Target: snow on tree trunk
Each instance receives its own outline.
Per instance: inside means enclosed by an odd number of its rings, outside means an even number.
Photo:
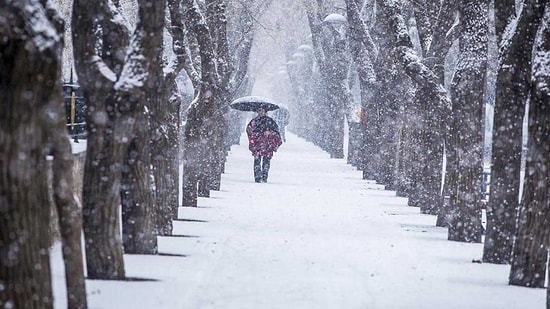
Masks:
[[[122,200],[123,230],[123,244],[125,253],[144,254],[153,254],[157,252],[157,240],[155,230],[155,216],[159,214],[153,197],[151,161],[151,132],[149,122],[149,112],[152,108],[144,108],[151,103],[153,97],[157,97],[159,88],[158,72],[162,70],[161,62],[166,0],[157,1],[152,6],[148,0],[138,0],[138,20],[134,34],[129,55],[122,73],[123,78],[127,67],[130,74],[135,74],[141,81],[140,86],[134,90],[134,97],[139,100],[134,116],[135,125],[131,142],[127,151],[123,169],[132,180],[128,187],[122,188],[121,193],[128,194],[128,200]],[[118,83],[123,87],[127,87],[123,81]]]
[[[444,196],[431,196],[435,192],[441,191],[437,183],[441,178],[436,175],[438,169],[442,168],[442,163],[440,157],[442,150],[442,139],[448,140],[448,124],[438,127],[434,123],[428,122],[426,127],[411,125],[414,130],[411,135],[416,140],[411,142],[413,150],[419,151],[412,165],[412,175],[428,175],[428,180],[417,190],[413,189],[409,199],[413,199],[411,205],[419,205],[423,213],[438,214],[437,226],[447,226],[447,208],[443,201]],[[439,85],[444,88],[445,60],[453,40],[453,23],[455,19],[455,1],[450,1],[425,0],[413,3],[414,13],[417,18],[416,24],[419,31],[419,36],[423,49],[423,57],[422,62],[436,75]],[[438,144],[436,153],[429,151],[428,154],[432,155],[432,171],[426,169],[423,174],[421,166],[426,164],[417,164],[423,157],[424,151],[418,146],[424,144],[424,148],[429,147],[430,139]],[[428,102],[427,108],[423,106],[426,100],[432,97],[421,90],[416,94],[418,111],[412,114],[421,115],[423,110],[430,110],[429,105],[437,106],[437,100],[433,102]],[[452,162],[452,150],[447,142],[445,152],[448,162]],[[451,165],[447,164],[445,172],[452,175]],[[421,195],[429,200],[420,203]],[[444,181],[447,185],[450,178],[448,174]],[[434,117],[439,117],[436,113]]]
[[[114,142],[115,120],[120,117],[115,113],[115,104],[112,91],[116,77],[115,73],[108,70],[107,62],[103,62],[99,55],[95,56],[96,47],[101,41],[95,31],[96,27],[94,23],[96,8],[101,3],[82,0],[75,0],[73,6],[72,26],[75,61],[75,68],[88,105],[88,114],[86,118],[88,135],[83,184],[83,221],[86,255],[87,274],[89,279],[120,279],[125,277],[119,217],[120,197],[120,171],[126,144]],[[103,31],[110,31],[113,40],[116,32],[117,49],[124,49],[128,41],[127,28],[107,24]],[[120,72],[123,60],[120,53],[116,53],[107,61]],[[110,44],[110,40],[103,44]]]
[[[161,44],[158,42],[164,19],[164,1],[157,1],[152,4],[138,1],[138,12],[139,20],[131,42],[127,27],[122,24],[116,8],[108,5],[106,1],[75,1],[73,7],[73,30],[73,37],[76,69],[88,103],[87,127],[88,139],[84,176],[83,211],[88,277],[99,279],[125,279],[120,226],[119,222],[121,169],[124,165],[129,143],[134,140],[137,144],[149,144],[149,138],[138,140],[134,131],[138,124],[144,125],[144,110],[148,89],[152,88],[151,66],[156,65]],[[149,192],[151,188],[150,179],[150,153],[146,152],[140,157],[143,161],[128,168],[141,166],[148,171],[134,171],[139,177],[134,184],[139,188],[148,188],[143,192],[132,191],[133,207],[141,207],[147,217],[139,217],[134,226],[141,236],[126,234],[124,237],[144,240],[139,244],[141,252],[154,252],[156,244],[150,213],[154,208],[154,203]],[[96,15],[102,15],[103,19],[96,19]]]
[[[528,139],[528,152],[526,160],[526,171],[519,217],[517,236],[514,246],[510,276],[510,284],[531,287],[544,287],[545,281],[548,253],[548,247],[550,243],[550,234],[548,227],[550,216],[550,201],[548,193],[550,182],[548,175],[550,164],[550,77],[548,70],[548,64],[550,57],[550,8],[547,3],[543,19],[535,41],[531,92],[529,104]]]
[[[187,26],[194,34],[198,42],[201,61],[201,85],[197,96],[189,109],[185,128],[183,152],[184,158],[184,172],[182,188],[183,206],[192,207],[197,207],[197,193],[207,197],[209,193],[208,177],[213,154],[211,150],[215,148],[216,138],[219,136],[216,115],[219,111],[216,100],[218,90],[217,81],[218,76],[215,63],[215,53],[212,38],[205,19],[194,0],[186,0],[182,2],[182,7],[187,14],[185,21]]]
[[[498,42],[501,42],[503,36],[505,32],[505,28],[509,25],[508,24],[514,20],[516,16],[516,0],[494,0],[495,22],[495,30],[497,37]]]
[[[513,242],[516,232],[516,225],[518,209],[522,144],[522,131],[525,106],[528,98],[531,73],[531,54],[535,35],[543,13],[543,7],[538,0],[528,1],[518,17],[511,25],[510,31],[506,32],[501,43],[501,62],[497,77],[494,119],[493,127],[492,160],[489,201],[487,205],[487,236],[485,242],[483,260],[487,262],[505,264],[510,262]]]
[[[411,168],[412,177],[416,181],[417,190],[411,189],[410,199],[420,207],[422,213],[431,214],[436,214],[440,217],[445,217],[443,198],[440,194],[441,190],[441,181],[440,172],[442,168],[443,142],[447,138],[446,133],[448,132],[446,123],[441,124],[438,118],[442,116],[441,112],[446,113],[438,108],[439,103],[437,97],[431,94],[432,89],[419,87],[415,96],[416,104],[414,108],[419,109],[412,114],[421,115],[420,119],[412,119],[411,127],[413,140],[412,147],[418,152]],[[452,36],[448,34],[454,20],[454,9],[455,3],[451,1],[444,1],[431,0],[413,3],[417,26],[424,56],[422,61],[435,75],[440,88],[444,86],[445,59],[452,41]]]

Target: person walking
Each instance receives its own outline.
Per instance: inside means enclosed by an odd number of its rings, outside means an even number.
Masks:
[[[265,108],[260,106],[257,110],[258,115],[249,122],[246,128],[246,132],[248,136],[249,144],[249,149],[254,157],[254,176],[255,182],[267,182],[271,159],[278,148],[282,143],[282,141],[277,123],[271,118],[267,116]]]

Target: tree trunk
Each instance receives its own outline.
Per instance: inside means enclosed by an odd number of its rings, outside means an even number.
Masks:
[[[64,109],[60,106],[61,90],[60,85],[61,35],[60,18],[37,2],[18,1],[0,4],[0,33],[3,39],[0,45],[0,146],[0,287],[0,306],[4,308],[53,308],[53,300],[49,253],[50,240],[49,222],[51,208],[47,181],[48,165],[46,159],[49,150],[56,156],[54,164],[70,163],[70,153],[62,153],[68,149],[58,140],[47,140],[58,134],[66,135],[65,129],[60,129],[64,122]],[[83,282],[77,283],[78,272],[70,279],[76,279],[77,287],[67,289],[71,296],[84,302],[69,302],[85,307],[85,295],[77,293]],[[70,177],[64,191],[57,185],[54,191],[59,208],[66,210],[62,195],[72,190]],[[70,223],[64,221],[62,233],[64,240],[68,240]],[[64,175],[56,174],[56,179],[65,181]],[[66,259],[67,265],[72,269],[71,259]],[[65,216],[63,220],[72,219]]]
[[[441,123],[441,118],[442,112],[438,106],[437,95],[434,95],[432,88],[418,87],[417,92],[418,101],[416,107],[420,109],[419,130],[417,133],[415,141],[419,148],[418,160],[414,166],[412,173],[414,181],[417,185],[414,189],[418,205],[422,213],[427,214],[437,215],[442,207],[441,192],[443,161],[444,127]],[[419,168],[419,171],[414,170]]]
[[[216,53],[217,70],[219,77],[218,91],[216,99],[217,111],[215,118],[217,123],[218,128],[212,139],[211,158],[206,177],[206,185],[208,196],[210,190],[220,191],[221,177],[225,152],[226,139],[228,135],[228,124],[225,116],[228,112],[228,108],[227,104],[233,100],[230,83],[233,65],[230,55],[227,28],[226,6],[224,0],[207,0],[207,18],[209,22],[213,41]],[[252,39],[244,41],[251,45]],[[246,63],[250,57],[246,54]]]
[[[172,220],[178,217],[180,183],[179,182],[179,170],[180,142],[179,138],[181,105],[182,101],[176,81],[177,76],[187,67],[192,71],[189,75],[193,81],[194,67],[189,66],[187,50],[184,43],[184,32],[185,28],[183,14],[181,10],[180,1],[169,0],[168,4],[170,15],[170,21],[169,30],[172,36],[172,50],[176,56],[173,66],[165,76],[160,67],[155,72],[156,79],[163,81],[159,83],[160,90],[157,97],[151,98],[151,124],[153,132],[152,152],[153,170],[155,182],[155,195],[158,212],[156,226],[156,230],[159,235],[171,235],[173,227]]]
[[[184,0],[181,5],[186,13],[186,25],[194,34],[198,42],[201,61],[201,87],[198,96],[190,107],[185,128],[184,141],[184,172],[182,188],[183,192],[183,206],[197,207],[197,189],[202,196],[208,195],[208,181],[207,172],[211,167],[212,153],[208,152],[215,147],[213,136],[217,136],[219,128],[216,124],[216,113],[219,112],[216,100],[218,92],[216,79],[218,75],[215,64],[215,53],[212,38],[206,24],[205,19],[194,0]]]
[[[400,182],[396,168],[397,164],[395,155],[399,152],[398,135],[399,130],[398,113],[406,103],[402,100],[400,91],[406,91],[410,81],[402,71],[398,71],[395,62],[403,64],[404,58],[395,55],[396,47],[402,43],[396,40],[398,32],[405,31],[409,45],[412,51],[412,44],[408,35],[408,31],[402,17],[401,5],[397,3],[390,3],[378,0],[377,4],[380,8],[377,12],[377,19],[375,39],[379,47],[379,52],[377,60],[374,64],[377,75],[378,85],[375,96],[377,99],[378,105],[376,113],[378,117],[377,122],[375,145],[376,152],[374,156],[374,178],[378,183],[385,184],[387,189],[397,190]]]
[[[481,242],[482,229],[481,220],[481,188],[483,168],[484,97],[485,79],[487,67],[487,46],[488,21],[487,17],[488,5],[487,1],[463,0],[460,6],[462,32],[460,42],[460,59],[457,71],[454,76],[452,86],[453,118],[450,143],[456,152],[456,169],[458,182],[451,186],[451,212],[448,239],[457,241],[470,242]]]
[[[548,171],[550,166],[550,75],[547,71],[547,56],[550,49],[550,29],[548,23],[550,19],[550,7],[547,3],[544,15],[535,43],[533,65],[533,74],[529,110],[528,139],[528,152],[526,160],[526,170],[518,226],[517,238],[514,245],[512,263],[510,274],[510,284],[531,287],[544,287],[548,255],[548,248],[550,244],[550,234],[548,227],[550,216],[550,199],[548,193],[550,182]]]
[[[517,27],[510,41],[506,41],[503,46],[509,46],[501,55],[502,59],[497,78],[493,131],[491,176],[489,200],[487,204],[487,233],[484,246],[483,261],[492,263],[505,264],[510,262],[514,237],[516,233],[516,224],[518,211],[522,144],[522,128],[526,102],[528,98],[531,73],[532,48],[537,28],[541,21],[544,7],[538,0],[533,0],[526,3],[517,22]]]
[[[179,159],[180,153],[180,138],[179,134],[181,121],[180,116],[182,100],[178,94],[178,88],[174,78],[166,79],[169,84],[168,88],[165,91],[166,94],[171,94],[170,98],[164,98],[168,102],[167,107],[169,116],[166,135],[167,141],[165,156],[167,160],[168,166],[166,166],[166,173],[163,177],[167,183],[166,189],[162,194],[167,195],[165,208],[172,210],[172,218],[174,219],[178,218],[180,179],[179,175],[180,173],[180,163]],[[157,192],[159,195],[161,192]]]
[[[127,28],[118,22],[117,13],[113,8],[102,1],[89,2],[77,0],[73,6],[73,29],[81,29],[81,32],[73,32],[75,62],[88,104],[87,127],[88,137],[87,158],[85,167],[83,196],[84,202],[84,228],[88,274],[89,278],[102,279],[121,279],[125,277],[122,253],[122,245],[119,220],[121,168],[127,153],[128,143],[134,139],[134,129],[142,115],[147,97],[146,90],[152,88],[151,70],[157,61],[162,41],[161,34],[163,27],[165,1],[157,1],[152,4],[147,1],[138,1],[138,22],[130,49],[126,50],[128,39]],[[148,187],[150,173],[140,173],[139,186]],[[152,207],[151,200],[140,200],[138,195],[132,198],[143,207]],[[147,234],[153,233],[149,225],[143,224],[141,232]],[[142,164],[148,169],[151,162],[147,158]],[[95,21],[95,15],[102,14],[105,18]],[[99,50],[102,54],[95,54]],[[150,143],[148,139],[143,143]]]
[[[143,86],[133,90],[133,100],[137,99],[136,109],[133,114],[135,126],[130,146],[127,150],[124,168],[129,174],[131,182],[124,192],[130,199],[122,201],[123,235],[123,245],[126,253],[145,254],[154,254],[158,251],[155,227],[155,215],[159,215],[155,202],[151,180],[152,173],[151,166],[151,130],[149,113],[152,109],[150,105],[159,97],[162,81],[159,76],[162,71],[162,61],[163,33],[165,21],[165,11],[166,1],[157,1],[152,6],[148,0],[138,0],[138,21],[134,35],[134,43],[129,59],[143,57],[143,60],[128,60],[129,70],[133,73],[131,65],[141,66],[148,74],[142,80]]]
[[[346,34],[347,28],[347,24],[335,24],[322,21],[327,14],[324,7],[323,1],[318,1],[315,9],[310,3],[307,13],[311,31],[314,53],[325,90],[326,95],[321,98],[316,104],[321,115],[322,122],[320,145],[322,149],[328,152],[332,158],[344,158],[344,133],[345,110],[350,104],[351,97],[349,91],[349,84],[347,79],[349,66],[348,45]]]
[[[89,279],[121,279],[125,277],[120,226],[119,222],[120,208],[120,167],[126,147],[121,144],[116,144],[112,135],[114,127],[110,125],[106,126],[89,121],[93,117],[87,117],[87,132],[95,132],[92,134],[88,133],[86,157],[84,169],[83,190],[83,221],[86,255],[87,274]],[[88,102],[97,98],[90,96],[86,96]],[[106,168],[98,168],[99,165]]]
[[[117,51],[125,49],[129,36],[126,28],[119,24],[103,23],[102,28],[110,34],[99,39],[94,20],[98,11],[107,16],[103,21],[111,21],[114,14],[103,1],[93,1],[75,0],[73,5],[72,24],[73,36],[75,67],[88,105],[86,119],[88,136],[83,185],[83,221],[88,279],[120,279],[125,278],[119,218],[120,196],[119,192],[120,182],[120,168],[126,148],[126,144],[115,140],[115,132],[120,133],[123,129],[123,122],[117,108],[115,94],[113,90],[115,79],[106,79],[102,72],[109,68],[116,68],[116,72],[120,73],[123,62],[123,52],[96,55],[97,45]]]
[[[454,183],[450,181],[452,172],[450,169],[453,156],[451,146],[446,142],[449,124],[445,122],[440,126],[434,126],[438,122],[437,117],[443,116],[437,113],[431,114],[425,113],[438,105],[437,100],[430,100],[431,95],[424,96],[420,95],[420,99],[416,107],[421,109],[415,114],[435,117],[432,122],[428,122],[425,128],[421,126],[416,133],[415,141],[411,143],[415,148],[419,145],[424,145],[424,149],[417,158],[412,160],[413,169],[417,167],[414,163],[423,158],[424,151],[432,159],[421,165],[431,166],[433,170],[425,169],[427,178],[422,177],[415,179],[414,175],[423,175],[416,172],[411,172],[411,178],[421,182],[423,189],[417,192],[413,188],[409,200],[414,205],[419,205],[423,213],[438,214],[436,226],[447,226],[447,209],[443,199],[447,190],[443,189],[443,194],[439,194],[442,190],[439,184],[442,180],[440,171],[442,167],[441,154],[444,148],[447,161],[445,184]],[[420,33],[424,48],[424,57],[422,61],[435,75],[440,87],[444,87],[445,60],[453,40],[453,30],[449,32],[455,20],[455,1],[446,1],[430,0],[423,2],[421,7],[415,2],[415,15],[424,16],[423,27],[430,27]],[[431,144],[430,139],[437,141],[433,146],[435,151],[430,150]],[[420,192],[424,192],[425,201],[421,203]],[[425,136],[426,140],[422,142]]]
[[[50,207],[48,198],[46,153],[42,151],[45,141],[42,135],[46,128],[41,127],[36,102],[40,101],[42,84],[35,80],[26,80],[18,92],[12,92],[8,89],[2,89],[2,109],[6,112],[1,119],[0,132],[1,147],[0,160],[1,171],[0,192],[1,199],[0,234],[0,281],[3,287],[0,293],[0,303],[2,307],[25,308],[52,308],[53,300],[48,250],[50,245],[49,230]],[[2,74],[2,80],[13,79],[14,70],[23,76],[25,69],[16,66]],[[14,43],[14,51],[22,57],[26,56],[24,47]],[[2,52],[2,57],[13,57],[15,63],[18,58],[14,54]],[[31,115],[17,109],[17,107],[33,111]],[[29,100],[28,93],[34,93],[34,100]],[[37,64],[29,67],[38,68]],[[20,40],[22,46],[26,41]],[[55,81],[56,75],[50,81]],[[1,50],[6,51],[4,45]],[[33,75],[38,76],[36,70]],[[26,65],[30,64],[27,60]]]
[[[156,235],[154,228],[155,215],[159,215],[156,209],[153,197],[151,184],[149,180],[151,175],[150,163],[150,145],[149,127],[146,119],[138,119],[138,124],[134,138],[128,148],[124,167],[122,168],[121,185],[122,224],[123,244],[124,252],[131,254],[154,254],[158,251]]]
[[[64,117],[48,118],[54,122],[47,126],[52,129],[50,135],[52,162],[52,175],[53,195],[57,210],[59,227],[62,243],[62,251],[64,263],[67,294],[67,308],[87,308],[87,302],[83,258],[83,249],[81,244],[82,232],[82,214],[81,205],[75,193],[78,189],[75,185],[73,173],[74,158],[70,143],[67,137],[66,122]],[[50,101],[52,110],[56,110],[59,115],[65,115],[65,107],[58,103],[64,101],[61,93],[54,92]],[[54,89],[62,89],[61,78]]]
[[[153,173],[155,181],[155,199],[157,207],[157,213],[156,230],[159,235],[172,235],[172,220],[177,218],[178,214],[180,185],[179,180],[179,131],[181,98],[178,94],[178,88],[175,80],[174,71],[165,77],[161,76],[157,78],[163,78],[162,88],[158,98],[152,98],[156,104],[152,109],[152,117],[151,122],[153,127],[152,158]]]
[[[75,186],[74,173],[74,158],[69,140],[67,136],[65,117],[48,117],[46,127],[50,128],[49,132],[50,152],[53,158],[52,163],[52,184],[53,200],[57,209],[59,229],[62,243],[62,252],[64,264],[67,295],[67,308],[87,308],[87,298],[84,272],[82,238],[82,215],[81,204],[75,192],[80,190]],[[65,115],[65,109],[63,105],[63,97],[62,93],[54,90],[49,100],[50,109],[59,115]],[[59,17],[52,18],[58,32],[62,34],[64,25]],[[53,89],[62,89],[61,78],[56,78],[57,84]],[[61,76],[60,70],[57,76]],[[58,70],[62,69],[58,65]]]

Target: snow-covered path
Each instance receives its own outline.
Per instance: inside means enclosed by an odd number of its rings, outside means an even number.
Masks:
[[[286,141],[273,158],[268,183],[254,183],[252,173],[252,159],[244,139],[231,150],[223,177],[221,190],[212,192],[210,198],[199,198],[199,208],[180,208],[180,221],[175,222],[174,234],[182,237],[160,237],[159,252],[168,255],[154,256],[125,255],[127,276],[157,281],[122,282],[87,280],[89,308],[390,308],[545,308],[545,290],[507,286],[508,266],[472,263],[482,255],[482,245],[446,241],[446,229],[434,227],[435,217],[419,214],[418,208],[406,207],[406,200],[372,182],[361,179],[361,172],[346,164],[345,159],[330,159],[327,153],[289,133]],[[63,308],[62,284],[58,280],[56,287],[56,304]],[[59,263],[54,263],[56,276],[60,277]]]

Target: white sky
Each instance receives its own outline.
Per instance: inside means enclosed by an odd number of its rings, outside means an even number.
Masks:
[[[394,191],[385,191],[373,182],[361,180],[361,172],[346,164],[345,159],[330,159],[327,153],[287,132],[287,141],[273,157],[268,183],[253,183],[252,159],[245,138],[230,151],[220,192],[213,191],[210,198],[199,198],[199,208],[180,208],[180,218],[207,221],[203,222],[175,222],[174,234],[194,237],[163,237],[159,239],[159,252],[186,256],[161,256],[125,255],[126,276],[158,280],[151,282],[133,282],[86,280],[89,308],[316,308],[484,308],[545,308],[546,290],[511,286],[507,285],[509,266],[471,263],[482,257],[482,245],[447,241],[447,229],[435,227],[435,216],[419,214],[418,208],[408,207],[405,198],[396,197]],[[56,246],[52,252],[55,295],[55,308],[66,308],[60,247]]]

